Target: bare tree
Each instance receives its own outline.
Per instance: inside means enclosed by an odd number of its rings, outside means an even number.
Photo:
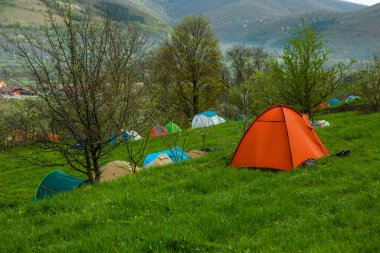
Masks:
[[[237,106],[239,115],[243,115],[244,118],[243,131],[247,128],[251,116],[261,110],[263,98],[262,95],[264,88],[262,84],[262,77],[261,73],[266,70],[266,62],[269,58],[269,54],[262,48],[248,47],[240,47],[236,46],[229,49],[226,54],[226,59],[229,64],[228,73],[230,77],[223,79],[228,81],[227,87],[229,88],[230,101]]]
[[[375,54],[370,62],[367,63],[365,69],[360,72],[358,76],[358,80],[360,88],[361,95],[370,103],[374,111],[380,111],[380,54]]]
[[[24,31],[15,31],[22,34],[27,42],[23,42],[5,34],[9,45],[7,49],[14,52],[22,62],[26,70],[34,77],[36,84],[30,87],[46,104],[44,113],[50,121],[49,126],[45,126],[44,134],[51,132],[61,135],[60,141],[48,141],[48,148],[58,151],[72,169],[87,175],[90,182],[94,183],[100,180],[100,159],[117,146],[111,144],[121,129],[129,129],[136,128],[139,123],[134,120],[139,117],[129,117],[139,109],[140,103],[137,95],[143,89],[135,85],[138,81],[135,72],[145,45],[145,38],[136,26],[130,25],[122,26],[108,17],[93,16],[88,10],[79,11],[72,6],[70,1],[43,0],[47,8],[46,17],[46,23],[43,36],[37,36]]]

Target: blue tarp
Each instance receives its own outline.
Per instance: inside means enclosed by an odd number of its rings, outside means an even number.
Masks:
[[[336,98],[328,100],[328,103],[331,105],[336,105],[340,104],[340,101],[337,99]]]
[[[143,163],[143,167],[144,166],[155,160],[159,155],[163,154],[167,154],[169,157],[173,162],[174,163],[189,159],[187,155],[180,147],[176,146],[175,147],[169,150],[166,150],[151,154],[148,154],[145,158]]]

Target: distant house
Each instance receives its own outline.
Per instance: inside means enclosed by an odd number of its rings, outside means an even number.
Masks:
[[[0,86],[0,94],[4,96],[27,96],[34,95],[33,92],[29,89],[17,86],[8,85],[4,83],[1,83]]]
[[[7,86],[3,86],[1,87],[0,88],[0,94],[6,96],[11,96],[11,95],[13,91],[13,89]]]

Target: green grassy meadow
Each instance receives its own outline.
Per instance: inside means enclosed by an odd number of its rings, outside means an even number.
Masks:
[[[149,169],[111,182],[82,187],[74,191],[35,203],[31,202],[35,188],[42,177],[51,169],[61,169],[73,175],[67,168],[44,168],[31,165],[23,159],[15,159],[14,155],[29,155],[32,147],[15,149],[6,155],[0,155],[0,252],[258,252],[380,252],[380,129],[380,114],[359,114],[352,112],[318,116],[330,122],[331,127],[316,130],[319,136],[332,154],[346,148],[352,151],[348,157],[338,158],[329,157],[319,160],[316,165],[285,172],[251,169],[233,169],[226,166],[241,135],[240,123],[231,122],[210,128],[207,135],[207,146],[217,150],[201,158],[163,167]],[[148,153],[168,148],[173,142],[167,136],[151,140],[146,151]],[[187,135],[186,151],[202,147],[202,141],[197,133],[191,131]],[[126,160],[124,147],[120,146],[103,161]],[[45,156],[53,161],[58,159],[54,153]]]

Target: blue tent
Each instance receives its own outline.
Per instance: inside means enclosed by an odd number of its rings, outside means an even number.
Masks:
[[[336,105],[340,104],[340,101],[338,99],[334,98],[329,100],[328,99],[328,103],[331,105]]]
[[[115,144],[117,143],[116,136],[117,138],[117,133],[115,132],[111,132],[109,136],[108,143],[109,144]]]
[[[151,154],[148,154],[145,158],[143,163],[143,167],[144,166],[155,160],[159,155],[163,154],[167,154],[169,157],[173,162],[174,163],[179,162],[184,160],[188,160],[189,158],[187,155],[180,147],[176,146],[175,147],[169,150],[166,150]]]
[[[79,178],[72,177],[59,170],[54,170],[46,175],[40,182],[35,192],[34,196],[33,201],[36,201],[42,198],[52,196],[60,192],[70,191],[83,184],[86,180]]]

